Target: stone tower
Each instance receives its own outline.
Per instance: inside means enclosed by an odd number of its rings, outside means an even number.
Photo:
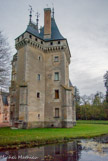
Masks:
[[[69,70],[70,58],[71,56],[68,44],[67,39],[62,36],[57,26],[54,17],[54,13],[51,17],[51,8],[44,8],[44,27],[41,28],[39,33],[38,24],[33,23],[30,18],[29,24],[25,32],[15,39],[15,45],[18,52],[13,56],[12,67],[12,77],[10,90],[11,98],[11,109],[10,114],[12,125],[21,128],[25,128],[48,127],[73,127],[76,123],[76,116],[74,100],[74,88],[69,80]]]

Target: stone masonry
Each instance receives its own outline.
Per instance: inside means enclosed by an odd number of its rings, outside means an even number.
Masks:
[[[26,31],[22,34],[15,40],[15,45],[18,52],[13,56],[12,67],[12,77],[10,91],[11,98],[10,115],[11,121],[13,126],[20,128],[26,128],[49,127],[65,127],[69,128],[76,124],[76,116],[74,96],[74,88],[71,83],[69,79],[69,70],[70,58],[71,56],[67,40],[60,33],[55,21],[54,15],[51,17],[51,8],[44,8],[44,27],[41,28],[39,33],[38,24],[33,23],[30,18],[29,25],[28,24]]]

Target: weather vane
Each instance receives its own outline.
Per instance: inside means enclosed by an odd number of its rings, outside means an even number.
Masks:
[[[54,19],[54,12],[55,14],[54,9],[54,4],[52,2],[52,16]]]
[[[30,21],[31,23],[32,15],[33,10],[31,5],[29,5],[30,9],[29,7],[30,15],[29,14],[30,19]]]
[[[35,15],[36,17],[36,22],[37,28],[38,26],[39,19],[40,15],[38,11]]]

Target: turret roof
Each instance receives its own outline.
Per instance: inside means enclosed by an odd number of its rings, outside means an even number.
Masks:
[[[33,22],[29,23],[29,25],[27,27],[26,31],[41,39],[46,41],[57,40],[61,40],[65,39],[61,34],[57,26],[54,18],[51,18],[51,38],[49,39],[45,39],[44,36],[44,27],[41,28],[40,33],[39,32],[37,28],[35,27],[37,26],[32,23]]]

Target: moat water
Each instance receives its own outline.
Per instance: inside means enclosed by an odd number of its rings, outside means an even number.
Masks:
[[[59,144],[49,145],[38,147],[32,148],[28,148],[17,150],[13,150],[1,151],[0,154],[0,161],[15,161],[19,160],[24,161],[35,161],[33,160],[40,161],[108,161],[108,135],[104,136],[98,137],[91,139],[87,139],[75,140],[71,142]]]

